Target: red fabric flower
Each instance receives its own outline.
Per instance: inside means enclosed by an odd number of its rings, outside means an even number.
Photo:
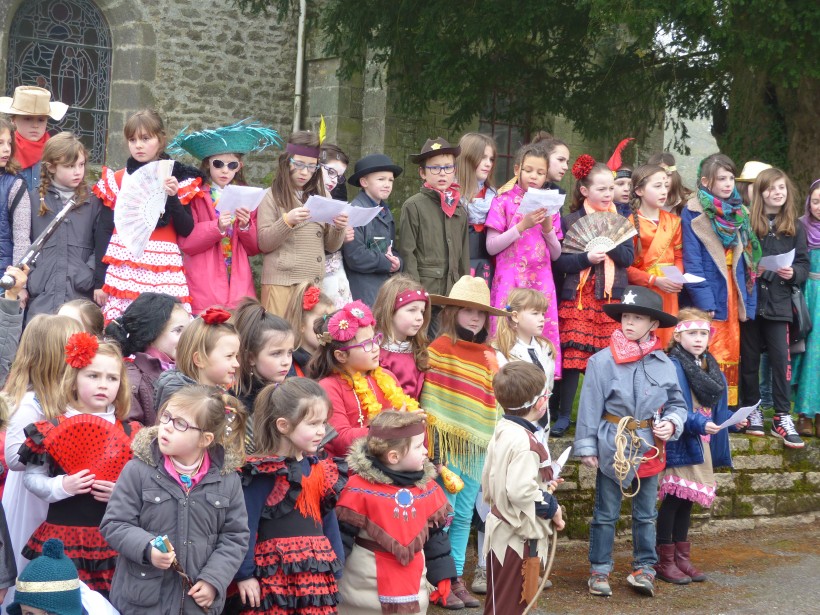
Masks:
[[[582,154],[575,162],[572,168],[572,174],[576,180],[580,180],[586,177],[592,169],[596,163],[593,157],[587,154]]]
[[[211,307],[205,310],[201,315],[204,322],[209,325],[215,325],[227,322],[231,317],[230,312],[220,308]]]
[[[320,298],[320,288],[316,286],[312,286],[305,290],[302,301],[302,306],[303,310],[307,311],[311,311],[318,303]]]
[[[93,361],[99,347],[99,342],[96,337],[86,332],[80,332],[70,336],[65,347],[66,363],[70,366],[76,369],[81,369],[89,365]]]

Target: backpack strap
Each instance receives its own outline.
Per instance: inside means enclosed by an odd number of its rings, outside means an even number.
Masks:
[[[28,188],[24,178],[19,178],[21,182],[21,185],[16,194],[12,202],[9,207],[9,220],[12,221],[13,219],[14,213],[22,198],[24,193],[28,192]]]

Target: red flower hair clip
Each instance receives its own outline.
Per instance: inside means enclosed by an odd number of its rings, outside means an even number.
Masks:
[[[312,286],[307,288],[303,296],[302,302],[302,306],[303,310],[307,311],[311,311],[319,302],[321,290],[316,286]]]
[[[581,180],[587,176],[596,163],[593,157],[587,154],[583,154],[574,162],[572,169],[572,174],[576,180]]]
[[[205,310],[201,315],[204,322],[209,325],[215,325],[227,322],[231,317],[230,312],[220,308],[211,307]]]
[[[331,316],[328,322],[328,332],[333,340],[339,342],[347,342],[354,338],[360,328],[370,326],[376,323],[368,306],[362,302],[357,300],[346,305]]]
[[[66,363],[70,366],[76,369],[81,369],[86,367],[93,361],[99,347],[99,340],[94,336],[86,332],[81,332],[72,335],[69,337],[65,347]]]

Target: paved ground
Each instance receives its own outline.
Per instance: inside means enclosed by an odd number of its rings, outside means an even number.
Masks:
[[[611,615],[625,613],[647,613],[688,615],[805,614],[820,613],[820,583],[817,578],[820,567],[820,523],[797,525],[790,529],[759,529],[752,532],[730,532],[697,536],[691,535],[693,561],[709,574],[709,581],[685,586],[673,586],[659,581],[655,598],[642,597],[634,593],[625,583],[631,557],[630,542],[616,543],[616,568],[611,580],[614,595],[610,598],[593,597],[586,591],[588,543],[577,541],[559,542],[552,578],[555,587],[543,593],[533,614]],[[429,613],[439,615],[449,611],[432,607]],[[465,615],[481,613],[480,609],[459,611]],[[464,571],[471,571],[474,564],[471,559]]]

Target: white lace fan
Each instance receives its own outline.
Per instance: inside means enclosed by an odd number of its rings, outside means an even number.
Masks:
[[[595,212],[578,219],[570,228],[565,235],[562,245],[562,251],[566,253],[578,253],[587,252],[593,249],[601,249],[608,251],[637,235],[637,231],[628,219],[615,212]]]
[[[167,195],[164,188],[165,179],[169,177],[173,168],[174,160],[162,160],[146,164],[132,174],[124,176],[114,211],[114,221],[117,232],[125,247],[137,258],[142,257],[143,253],[160,217],[164,212]]]

